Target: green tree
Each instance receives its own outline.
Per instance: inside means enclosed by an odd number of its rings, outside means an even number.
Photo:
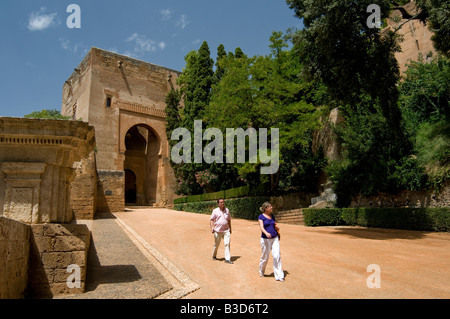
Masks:
[[[287,176],[280,175],[283,170],[291,174],[292,163],[296,163],[300,160],[289,155],[300,147],[309,148],[311,130],[318,127],[318,114],[315,106],[309,103],[304,96],[310,96],[305,88],[312,88],[302,84],[297,75],[300,71],[301,66],[293,51],[286,49],[288,46],[281,32],[274,32],[270,39],[271,54],[267,56],[258,56],[250,58],[236,50],[234,55],[230,53],[227,58],[222,59],[220,64],[225,71],[221,81],[213,88],[213,94],[205,115],[210,127],[220,127],[223,131],[226,127],[239,128],[268,128],[280,128],[280,163],[291,167],[280,171],[268,177],[259,174],[260,163],[235,164],[241,179],[245,179],[256,185],[267,184],[271,193],[277,190],[280,180]]]
[[[307,79],[317,79],[324,84],[334,104],[338,105],[346,120],[345,124],[337,130],[344,152],[344,160],[331,164],[327,171],[334,182],[339,205],[343,206],[348,205],[351,197],[360,193],[367,195],[381,191],[392,192],[401,189],[418,189],[422,184],[424,175],[419,166],[418,162],[410,157],[413,152],[413,146],[406,134],[402,114],[398,104],[399,94],[398,83],[400,79],[398,65],[394,53],[399,50],[399,35],[393,30],[381,30],[367,26],[367,7],[374,2],[370,0],[347,1],[343,0],[322,1],[294,0],[286,0],[299,18],[303,19],[305,28],[294,35],[295,49],[305,66],[300,74]],[[392,9],[392,1],[376,1],[380,8],[382,17],[387,17]]]
[[[177,79],[180,86],[180,92],[184,102],[184,107],[180,115],[181,127],[188,129],[191,133],[191,140],[194,141],[194,120],[203,120],[204,109],[209,104],[211,92],[211,87],[214,81],[214,70],[213,72],[214,61],[210,57],[210,53],[208,45],[206,41],[204,41],[198,51],[192,51],[185,57],[186,65],[181,76]],[[202,163],[182,163],[176,165],[172,163],[176,177],[183,186],[181,192],[189,194],[196,194],[202,192],[202,189],[196,180],[195,176],[197,172],[202,171],[206,166]],[[194,142],[191,145],[191,154],[194,154]]]
[[[176,142],[171,140],[172,131],[181,126],[180,105],[181,98],[181,94],[179,90],[171,89],[166,96],[165,100],[166,106],[165,110],[166,116],[166,133],[169,140],[169,146],[173,146]]]
[[[444,182],[450,178],[450,107],[449,103],[450,97],[450,59],[443,56],[437,56],[432,61],[425,63],[421,57],[418,62],[412,61],[406,71],[406,78],[401,84],[400,104],[411,140],[414,145],[417,159],[428,175],[428,185],[434,188],[439,188]]]
[[[426,63],[421,56],[418,61],[411,61],[406,71],[406,78],[400,83],[401,91],[401,96],[399,100],[403,115],[406,120],[408,131],[413,137],[416,133],[416,131],[423,122],[436,122],[446,117],[450,117],[450,107],[449,103],[450,97],[450,59],[440,56],[438,56]]]
[[[225,48],[223,44],[220,44],[217,49],[217,54],[216,65],[216,70],[214,75],[216,80],[215,83],[218,83],[221,79],[224,73],[224,70],[220,62],[223,58],[226,58],[227,54],[225,50]]]
[[[61,111],[59,111],[55,109],[46,109],[39,111],[35,111],[29,114],[23,116],[26,118],[45,119],[53,119],[68,120],[72,119],[68,116],[62,116],[60,112]]]
[[[450,58],[450,3],[446,0],[418,0],[417,2],[418,6],[422,9],[422,19],[426,21],[429,26],[429,29],[434,32],[432,39],[435,49],[442,54]]]
[[[392,31],[382,32],[377,28],[369,28],[366,21],[369,15],[366,11],[372,0],[360,0],[356,1],[338,0],[326,1],[286,0],[299,18],[302,18],[305,28],[299,31],[294,38],[294,43],[300,58],[306,65],[301,74],[309,78],[319,78],[327,87],[332,97],[349,105],[354,105],[360,101],[361,94],[368,95],[374,100],[378,100],[385,116],[393,127],[398,127],[401,116],[396,104],[398,95],[398,91],[396,85],[399,79],[399,67],[394,55],[400,49],[397,43],[398,35]],[[380,8],[382,17],[387,17],[390,11],[391,0],[376,1]]]
[[[198,51],[192,51],[185,57],[186,66],[178,80],[184,100],[183,119],[183,127],[193,131],[193,126],[194,120],[198,120],[202,119],[204,110],[209,103],[211,91],[211,87],[214,81],[214,72],[213,70],[214,62],[210,57],[210,51],[207,42],[204,41]]]
[[[379,192],[392,193],[404,189],[417,190],[424,186],[425,176],[417,160],[407,155],[398,154],[411,154],[412,148],[408,143],[400,144],[387,128],[387,120],[379,105],[373,103],[369,96],[354,107],[345,109],[344,114],[346,121],[335,129],[344,150],[343,159],[338,161],[331,162],[326,171],[334,184],[334,190],[337,195],[337,205],[341,207],[349,206],[352,197],[359,194],[366,195],[373,195]]]

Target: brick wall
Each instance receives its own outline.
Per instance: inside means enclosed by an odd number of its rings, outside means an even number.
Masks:
[[[31,226],[32,233],[31,239],[29,278],[29,296],[33,298],[50,298],[57,295],[66,294],[76,294],[83,293],[85,288],[85,284],[87,260],[87,256],[90,240],[90,232],[86,225],[70,224],[40,224]],[[80,287],[69,287],[66,280],[75,272],[67,270],[69,265],[75,265],[79,266],[80,272]]]
[[[30,227],[27,225],[4,217],[0,217],[0,299],[17,299],[24,298],[27,285],[28,273],[29,251],[30,246],[29,242],[30,236]]]

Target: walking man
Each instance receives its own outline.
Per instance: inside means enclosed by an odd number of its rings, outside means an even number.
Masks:
[[[224,241],[225,251],[225,262],[230,264],[234,264],[231,260],[230,251],[230,236],[232,232],[231,227],[231,217],[228,208],[225,207],[224,199],[220,198],[218,201],[218,207],[213,210],[210,220],[210,226],[211,230],[214,235],[214,247],[212,255],[212,260],[217,260],[217,251],[220,244],[222,237]]]

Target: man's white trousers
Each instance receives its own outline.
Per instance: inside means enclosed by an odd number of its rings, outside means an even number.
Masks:
[[[217,251],[219,247],[222,237],[224,241],[225,251],[225,259],[229,261],[230,261],[230,231],[228,230],[229,231],[221,232],[214,232],[214,245],[213,252],[212,256],[215,257],[217,256]]]

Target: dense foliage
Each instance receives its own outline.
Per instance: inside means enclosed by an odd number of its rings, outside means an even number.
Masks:
[[[444,182],[450,178],[450,107],[449,103],[450,97],[450,59],[438,56],[426,64],[422,58],[417,61],[411,62],[407,71],[405,79],[401,84],[401,92],[400,103],[409,136],[414,146],[414,152],[420,165],[425,169],[428,177],[428,185],[437,188]]]
[[[61,111],[59,111],[55,109],[44,109],[40,111],[35,111],[29,114],[23,116],[26,118],[43,119],[54,119],[67,120],[71,118],[68,116],[62,116],[60,112]]]
[[[174,164],[179,187],[175,190],[180,194],[196,194],[202,191],[198,176],[206,169],[217,178],[209,186],[216,190],[230,188],[248,184],[263,191],[273,192],[290,189],[311,190],[317,183],[313,180],[318,177],[321,170],[317,168],[323,160],[320,155],[312,154],[310,148],[312,131],[319,128],[319,107],[322,103],[319,86],[300,80],[298,76],[301,66],[300,62],[292,50],[288,49],[288,42],[281,32],[274,32],[270,39],[271,55],[248,57],[238,48],[233,52],[225,53],[223,45],[219,45],[215,72],[199,72],[198,68],[212,69],[211,59],[203,58],[209,63],[197,64],[201,50],[190,52],[186,58],[186,67],[179,81],[186,106],[178,113],[168,113],[168,137],[175,127],[172,123],[178,123],[180,127],[193,128],[192,122],[196,119],[204,122],[204,128],[218,128],[225,134],[227,128],[257,129],[264,128],[268,129],[270,142],[270,129],[275,127],[280,129],[280,168],[277,173],[268,176],[260,174],[261,162],[228,163],[224,160],[220,163],[204,164],[192,163],[188,165]],[[193,94],[198,88],[198,83],[211,83],[210,89],[205,89],[209,94]],[[200,49],[208,56],[205,42]],[[249,158],[248,144],[245,157]],[[200,81],[201,76],[208,80]]]
[[[168,117],[168,135],[177,125],[189,128],[195,119],[203,121],[203,129],[215,127],[224,132],[226,128],[280,128],[280,165],[277,173],[270,175],[259,174],[260,162],[174,165],[180,186],[178,194],[198,194],[204,191],[196,178],[205,169],[214,176],[213,191],[246,185],[259,193],[272,194],[285,191],[317,192],[319,178],[324,174],[333,181],[338,200],[338,206],[347,206],[356,194],[371,195],[380,192],[392,193],[402,189],[417,190],[428,187],[437,188],[450,178],[449,65],[448,51],[449,35],[448,3],[441,1],[417,1],[421,11],[408,19],[423,19],[435,32],[433,39],[438,55],[431,60],[411,62],[404,78],[401,78],[395,53],[400,51],[398,30],[371,28],[367,25],[367,7],[374,2],[370,0],[347,1],[343,0],[321,1],[287,0],[287,4],[302,21],[304,26],[301,30],[291,30],[284,34],[274,31],[270,38],[270,55],[249,57],[239,48],[227,53],[223,45],[218,46],[215,64],[209,56],[209,50],[205,41],[199,50],[190,52],[186,57],[186,65],[179,82],[185,106],[179,108],[179,99],[174,99],[175,110],[179,110]],[[346,121],[334,128],[343,150],[342,159],[330,161],[319,151],[312,152],[313,132],[321,128],[320,118],[337,106]],[[392,1],[384,0],[376,2],[380,7],[382,17],[387,17],[399,4]]]
[[[450,207],[434,208],[363,208],[358,208],[320,209],[304,209],[303,212],[306,226],[325,226],[348,225],[356,225],[366,227],[392,228],[413,230],[432,231],[450,231]]]

